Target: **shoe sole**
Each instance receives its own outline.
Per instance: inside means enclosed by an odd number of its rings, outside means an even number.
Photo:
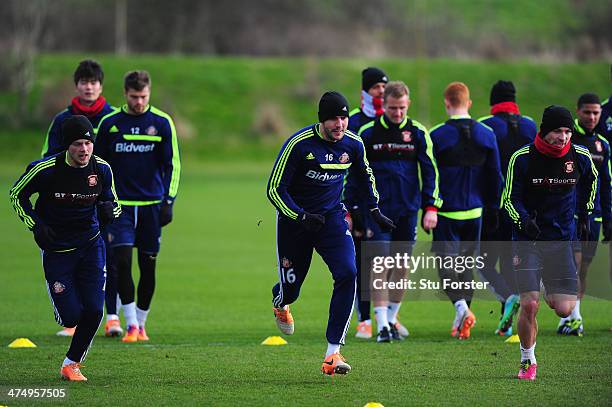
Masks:
[[[87,381],[88,379],[84,376],[83,375],[83,379],[75,380],[70,379],[69,377],[65,375],[61,372],[60,371],[60,376],[61,380],[67,381],[78,382],[83,381]]]
[[[61,379],[65,381],[76,382],[82,382],[87,381],[87,378],[84,377],[83,379],[75,380],[73,380],[62,374],[61,377]]]
[[[347,365],[348,366],[336,366],[333,371],[334,372],[328,373],[323,367],[321,371],[324,375],[331,376],[335,374],[339,374],[343,375],[347,374],[351,371],[351,367]]]
[[[535,381],[536,377],[535,375],[532,377],[521,376],[520,371],[518,375],[517,374],[517,378],[518,380],[531,381]]]
[[[569,335],[570,330],[571,328],[564,326],[560,327],[558,327],[557,332],[558,335]]]
[[[114,332],[106,332],[105,335],[107,337],[118,337],[123,335],[123,331],[116,331]]]
[[[567,326],[563,326],[557,329],[557,335],[566,336],[575,336],[582,337],[583,335],[583,331],[579,331],[581,330],[574,328],[573,330],[571,327]]]
[[[355,333],[355,337],[357,338],[364,339],[371,339],[372,337],[371,333],[370,335],[357,333],[356,335]]]
[[[351,371],[351,367],[349,366],[336,366],[335,370],[334,368],[334,373],[343,375],[348,373]]]
[[[277,320],[277,326],[281,333],[288,335],[292,335],[294,332],[294,326],[292,325],[290,325],[280,322]]]

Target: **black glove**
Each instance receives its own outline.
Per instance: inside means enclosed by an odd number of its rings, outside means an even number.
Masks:
[[[41,249],[46,250],[51,246],[56,238],[55,232],[48,226],[44,224],[39,222],[34,226],[33,230],[34,238],[36,242]]]
[[[541,231],[536,222],[536,217],[535,215],[522,222],[522,227],[523,231],[530,239],[535,240],[539,237]]]
[[[370,210],[373,219],[379,226],[383,232],[387,232],[392,231],[396,227],[391,219],[388,218],[381,213],[379,208],[375,208]]]
[[[97,203],[97,209],[98,219],[102,228],[109,224],[113,222],[114,218],[114,207],[112,201],[105,201]]]
[[[499,227],[499,209],[488,207],[490,208],[485,207],[483,211],[482,222],[482,226],[483,230],[487,236],[491,236],[495,234]]]
[[[325,223],[325,216],[318,214],[312,214],[304,212],[300,220],[301,223],[306,230],[312,232],[317,232],[322,228]]]
[[[365,232],[365,228],[362,214],[360,208],[357,206],[353,206],[349,211],[351,217],[352,225],[352,230],[353,234],[357,233],[363,236]]]
[[[590,238],[590,222],[588,216],[584,215],[579,215],[577,222],[577,226],[578,238],[581,241],[588,241]]]
[[[167,202],[163,203],[160,209],[159,219],[160,221],[160,225],[163,227],[167,225],[172,221],[173,215],[172,209],[172,205]]]
[[[612,223],[610,222],[605,222],[605,220],[602,226],[602,230],[603,236],[602,243],[609,243],[612,238]]]

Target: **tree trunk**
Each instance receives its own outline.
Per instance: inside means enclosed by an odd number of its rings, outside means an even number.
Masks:
[[[115,0],[115,53],[120,55],[124,55],[128,53],[127,26],[127,13],[128,7],[127,0]]]
[[[12,81],[17,94],[17,110],[15,118],[17,122],[16,125],[20,125],[29,115],[28,108],[29,95],[33,85],[35,76],[35,71],[34,60],[38,50],[38,45],[43,27],[44,19],[47,9],[47,2],[43,0],[35,0],[27,1],[11,0],[11,7],[12,15],[15,25],[12,41],[11,70]]]

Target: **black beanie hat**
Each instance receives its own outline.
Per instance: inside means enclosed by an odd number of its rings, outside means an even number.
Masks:
[[[91,123],[84,115],[74,115],[66,119],[62,124],[62,145],[66,148],[76,140],[83,139],[87,139],[95,143],[95,134]]]
[[[492,106],[499,103],[506,102],[516,102],[516,91],[513,82],[509,81],[500,80],[494,84],[491,90],[490,97],[490,105]]]
[[[540,136],[543,137],[553,130],[563,127],[567,127],[573,131],[573,119],[569,110],[564,107],[555,105],[551,105],[544,110],[540,127]]]
[[[580,109],[584,104],[601,104],[599,97],[596,94],[592,93],[585,93],[580,96],[577,103],[577,107]]]
[[[327,120],[340,116],[349,116],[349,106],[345,97],[337,91],[328,91],[323,94],[319,102],[318,118],[321,123]]]
[[[374,67],[368,67],[362,71],[362,89],[367,92],[371,87],[380,82],[387,83],[388,79],[385,73],[381,69]]]

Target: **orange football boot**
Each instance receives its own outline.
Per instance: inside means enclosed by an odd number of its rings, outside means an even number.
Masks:
[[[127,331],[125,335],[122,339],[122,342],[132,343],[133,342],[137,342],[138,340],[138,330],[139,332],[137,325],[132,325],[128,326]]]
[[[357,327],[357,331],[355,335],[355,337],[364,339],[368,339],[372,338],[372,326],[371,322],[369,323],[366,321],[362,321],[358,323]]]
[[[294,332],[294,321],[292,315],[290,311],[289,306],[286,306],[286,309],[278,308],[273,308],[274,313],[276,321],[278,327],[281,332],[287,335],[292,335]]]
[[[459,327],[457,326],[453,326],[451,330],[451,336],[453,337],[457,337],[459,331]]]
[[[344,357],[338,353],[335,353],[325,358],[321,369],[322,373],[327,375],[342,374],[348,374],[351,370],[351,366],[346,362]]]
[[[71,381],[87,381],[87,378],[81,373],[80,368],[81,367],[80,363],[75,362],[70,364],[66,365],[61,368],[60,373],[63,379]]]
[[[149,338],[144,327],[140,327],[138,330],[138,334],[137,337],[138,341],[149,341]]]
[[[458,339],[462,340],[470,338],[470,329],[476,324],[476,319],[473,313],[468,309],[464,315],[460,327]]]
[[[110,337],[115,337],[119,336],[123,334],[123,331],[120,325],[120,321],[118,320],[107,320],[105,326],[105,336]]]

